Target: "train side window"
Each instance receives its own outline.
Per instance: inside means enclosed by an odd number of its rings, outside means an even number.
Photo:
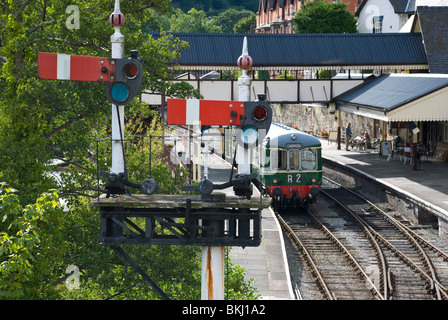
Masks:
[[[286,170],[287,166],[287,154],[286,150],[272,149],[270,151],[270,158],[271,170],[275,171],[280,170]]]
[[[303,149],[302,152],[301,158],[302,170],[316,170],[317,168],[317,154],[316,150],[312,149]]]
[[[300,158],[299,150],[290,150],[289,153],[289,170],[299,170],[300,168],[300,161],[299,156]]]

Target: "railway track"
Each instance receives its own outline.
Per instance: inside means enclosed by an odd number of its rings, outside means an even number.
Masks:
[[[278,214],[280,223],[295,245],[301,252],[304,268],[299,282],[301,294],[305,299],[332,299],[431,300],[448,300],[448,256],[407,226],[359,195],[327,179],[322,191],[325,197],[320,197],[319,206],[310,208],[308,213],[284,212]]]
[[[359,286],[360,282],[366,282],[361,273],[364,271],[358,267],[359,263],[352,257],[350,252],[339,240],[334,234],[330,231],[313,215],[302,215],[298,217],[284,215],[278,219],[284,228],[288,230],[289,235],[293,237],[295,244],[299,247],[306,259],[306,263],[317,280],[317,287],[311,283],[312,280],[307,279],[307,283],[301,288],[301,294],[305,297],[310,294],[309,290],[313,290],[320,289],[321,295],[312,292],[311,299],[358,299],[369,300],[375,298],[368,285],[364,286]]]

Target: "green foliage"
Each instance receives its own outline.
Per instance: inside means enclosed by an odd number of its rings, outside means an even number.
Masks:
[[[108,19],[115,3],[109,0],[49,0],[44,1],[1,1],[0,8],[0,181],[6,181],[0,185],[0,299],[157,299],[158,297],[132,268],[109,249],[99,244],[99,221],[97,209],[89,207],[89,201],[97,195],[98,189],[96,161],[106,172],[110,167],[110,141],[98,143],[98,153],[95,140],[110,135],[111,104],[106,100],[106,84],[38,79],[38,52],[47,52],[110,57],[110,36],[115,32]],[[140,26],[148,21],[153,14],[164,15],[170,11],[169,0],[137,0],[133,1],[121,1],[121,11],[126,15],[126,23],[120,30],[126,37],[125,50],[138,49],[144,65],[144,79],[142,88],[175,97],[199,97],[198,92],[185,83],[173,84],[168,80],[176,69],[172,62],[179,59],[181,51],[188,48],[188,44],[165,34],[156,40],[142,33]],[[130,246],[129,252],[165,291],[173,299],[198,299],[200,295],[200,275],[198,247],[180,247]],[[184,182],[179,178],[175,187],[172,176],[181,177],[182,170],[171,167],[164,157],[165,150],[161,141],[150,144],[145,140],[126,142],[127,165],[130,178],[137,182],[149,175],[149,154],[152,158],[151,175],[160,183],[162,192],[174,192]],[[126,134],[163,135],[157,121],[158,115],[150,111],[147,105],[134,99],[133,103],[126,106]],[[65,285],[66,275],[65,268],[74,264],[80,268],[80,288],[70,291]],[[77,5],[80,12],[80,29],[68,29],[65,23],[70,14],[65,12],[68,5]],[[100,181],[99,187],[102,192],[104,182]]]
[[[257,72],[257,79],[270,79],[270,76],[269,71],[265,70],[261,70]]]
[[[38,51],[98,56],[110,56],[110,45],[109,40],[113,30],[107,18],[113,10],[113,2],[108,0],[96,1],[78,1],[80,12],[80,29],[67,29],[64,22],[68,17],[64,9],[73,1],[46,1],[43,6],[36,2],[26,2],[24,6],[17,6],[12,1],[10,7],[4,5],[0,14],[0,24],[5,26],[0,29],[0,56],[3,61],[0,78],[4,87],[0,101],[0,111],[2,115],[0,119],[0,177],[14,188],[28,191],[20,194],[25,202],[32,202],[41,191],[55,187],[55,181],[44,174],[51,159],[59,157],[71,162],[82,161],[95,138],[105,136],[109,130],[110,107],[105,94],[106,84],[63,81],[40,80],[37,76],[37,55]],[[197,92],[184,84],[174,84],[164,79],[169,79],[175,69],[171,68],[172,62],[180,57],[180,51],[187,48],[187,44],[169,36],[163,36],[156,40],[145,35],[138,29],[139,22],[149,18],[149,11],[140,9],[148,6],[161,13],[166,13],[168,9],[167,1],[135,1],[123,3],[121,10],[126,13],[126,23],[122,28],[122,33],[126,35],[125,50],[139,49],[144,62],[145,77],[142,87],[155,93],[165,92],[172,96],[198,96]],[[128,108],[143,108],[135,103]]]
[[[288,80],[292,80],[294,79],[294,75],[292,74],[286,74],[286,79]],[[285,79],[285,73],[281,73],[283,74],[278,75],[275,79]]]
[[[220,27],[221,31],[224,33],[234,33],[234,26],[238,23],[243,19],[247,19],[248,17],[252,17],[255,21],[255,15],[253,12],[246,10],[238,10],[230,8],[226,10],[211,18],[210,22],[215,25]],[[246,33],[250,32],[250,24],[249,28]],[[246,23],[247,25],[247,20]]]
[[[142,25],[143,32],[159,32],[161,29],[169,32],[205,33],[250,33],[252,25],[255,25],[256,16],[252,11],[246,10],[237,10],[233,8],[225,10],[214,16],[209,16],[205,11],[192,8],[187,12],[178,8],[169,15],[153,15],[155,18]]]
[[[255,28],[256,24],[256,17],[255,13],[250,13],[248,16],[244,17],[234,24],[233,28],[233,32],[236,33],[251,33],[251,27]]]
[[[206,17],[206,13],[200,9],[199,11],[193,8],[186,13],[179,9],[177,9],[173,15],[169,18],[171,32],[185,32],[192,33],[190,32],[207,33],[217,33],[222,32],[222,29]]]
[[[170,3],[176,8],[179,8],[186,12],[192,8],[195,8],[206,12],[208,16],[216,15],[225,10],[229,8],[240,10],[249,10],[255,12],[258,10],[259,0],[249,0],[245,1],[235,0],[196,0],[192,1],[188,0],[174,0]]]
[[[357,33],[356,23],[356,19],[347,9],[347,4],[340,2],[333,3],[321,0],[308,1],[297,14],[294,18],[295,28],[295,33]]]
[[[58,196],[55,191],[42,194],[34,203],[23,207],[20,203],[16,190],[8,187],[5,183],[0,183],[0,299],[35,298],[43,298],[39,294],[43,291],[51,295],[51,285],[49,291],[45,290],[51,282],[55,275],[48,271],[59,267],[59,262],[50,258],[54,255],[59,256],[64,250],[64,245],[59,242],[62,235],[59,228],[62,224],[62,211]]]
[[[169,15],[167,14],[160,14],[155,11],[156,10],[150,9],[151,15],[148,21],[144,22],[142,22],[142,31],[145,32],[160,32],[161,30],[168,31],[170,27],[169,19]]]

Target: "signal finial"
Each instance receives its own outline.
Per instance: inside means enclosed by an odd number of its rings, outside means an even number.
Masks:
[[[121,13],[120,9],[120,5],[119,0],[115,0],[115,9],[113,13],[111,14],[109,19],[112,26],[116,27],[120,27],[124,25],[125,21],[125,17],[123,13]]]
[[[251,57],[249,56],[248,52],[247,37],[244,37],[242,53],[242,55],[238,58],[237,63],[238,67],[243,70],[247,71],[248,70],[252,67],[253,61]]]

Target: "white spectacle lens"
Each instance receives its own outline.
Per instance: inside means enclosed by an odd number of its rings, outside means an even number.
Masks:
[[[248,145],[251,145],[257,142],[258,136],[258,131],[255,127],[251,126],[247,126],[242,129],[241,138],[242,142]]]

